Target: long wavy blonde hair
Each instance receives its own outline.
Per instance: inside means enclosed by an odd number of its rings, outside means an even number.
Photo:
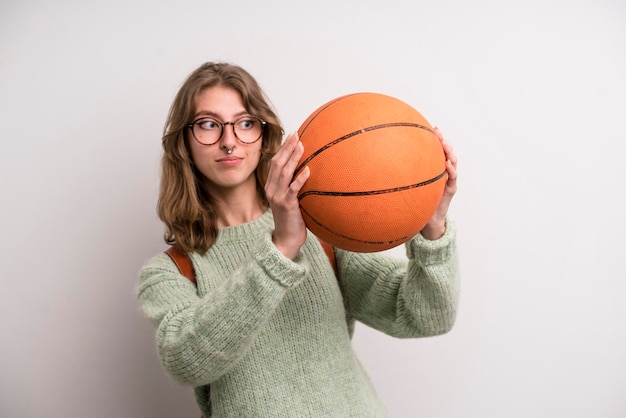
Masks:
[[[158,215],[167,228],[164,237],[166,244],[178,246],[182,251],[196,251],[204,254],[216,240],[218,232],[214,202],[206,186],[205,180],[192,161],[189,144],[190,132],[187,126],[191,123],[196,111],[195,107],[198,95],[208,88],[218,86],[232,88],[240,94],[247,112],[264,120],[267,124],[263,135],[260,160],[255,171],[258,197],[264,205],[268,205],[264,190],[271,159],[280,146],[284,132],[280,122],[269,101],[257,82],[248,72],[238,66],[227,63],[218,63],[208,62],[199,67],[189,75],[179,90],[171,106],[165,126],[162,141],[163,150],[161,172],[160,190],[157,208]]]

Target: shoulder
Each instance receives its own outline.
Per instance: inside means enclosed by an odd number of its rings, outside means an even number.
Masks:
[[[172,260],[166,253],[167,252],[163,251],[154,255],[145,261],[139,272],[139,290],[156,282],[169,279],[174,278],[180,275],[178,268]]]
[[[173,262],[169,255],[164,250],[152,256],[145,261],[141,268],[141,272],[155,270],[175,271],[177,270],[176,266]]]

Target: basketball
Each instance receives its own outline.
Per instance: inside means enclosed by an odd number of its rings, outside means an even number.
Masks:
[[[374,252],[389,249],[404,243],[419,232],[433,215],[441,199],[447,178],[445,155],[439,139],[426,119],[415,109],[397,98],[377,93],[355,93],[336,98],[319,107],[300,126],[298,133],[305,151],[299,162],[295,175],[308,165],[312,173],[298,194],[302,215],[308,229],[324,241],[338,248],[356,252]]]

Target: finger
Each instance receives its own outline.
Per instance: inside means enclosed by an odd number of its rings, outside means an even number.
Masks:
[[[441,142],[442,140],[443,142],[444,138],[440,130],[437,126],[434,126],[433,129],[434,132]]]
[[[435,133],[439,139],[445,156],[446,162],[450,161],[455,168],[457,164],[457,159],[455,153],[454,155],[453,146],[449,142],[445,140],[441,132],[438,127],[434,127],[433,129]]]
[[[448,178],[449,182],[451,181],[455,181],[457,177],[457,158],[448,145],[446,152],[446,169],[448,174]]]
[[[288,176],[292,179],[296,169],[304,152],[304,147],[302,143],[298,140],[291,155],[285,164],[284,168],[284,172],[286,176]]]
[[[276,167],[280,170],[280,175],[289,177],[290,182],[293,177],[294,172],[304,151],[304,147],[300,141],[297,132],[296,133],[290,134],[281,149],[281,152],[275,162]]]
[[[456,183],[457,177],[457,172],[456,167],[452,165],[453,164],[450,161],[446,162],[446,168],[448,175],[448,182],[447,180],[448,185],[451,185]]]
[[[284,151],[272,164],[273,171],[272,176],[268,176],[268,183],[266,183],[266,191],[277,192],[279,196],[289,197],[292,200],[307,179],[308,175],[301,178],[300,182],[292,188],[291,185],[294,179],[294,172],[304,151],[304,147],[300,142],[297,135],[292,135],[286,143]],[[296,191],[292,192],[294,188]]]
[[[271,159],[270,169],[268,173],[268,182],[272,183],[278,181],[282,174],[283,169],[293,152],[294,148],[297,144],[297,134],[289,134],[286,139],[277,152]]]
[[[294,150],[297,146],[299,139],[297,132],[295,132],[288,135],[285,141],[282,145],[279,151],[284,162],[286,162],[290,157]]]
[[[290,185],[289,187],[292,192],[296,194],[298,193],[309,178],[310,176],[310,170],[308,166],[306,166],[296,177]]]
[[[446,181],[444,195],[445,196],[447,195],[450,199],[456,193],[457,187],[457,174],[456,163],[454,163],[450,160],[446,160],[446,169],[448,177]]]
[[[272,165],[281,169],[286,163],[290,157],[297,143],[297,135],[289,134],[286,139],[272,158]]]
[[[448,193],[452,194],[456,191],[457,173],[457,157],[454,152],[453,147],[449,142],[444,139],[440,132],[438,128],[435,128],[441,141],[442,148],[443,148],[446,160],[446,169],[448,176],[446,184],[446,188]]]
[[[452,145],[446,141],[445,140],[442,144],[443,149],[445,154],[446,160],[451,162],[454,167],[456,167],[457,163],[457,158],[455,153],[454,152]]]

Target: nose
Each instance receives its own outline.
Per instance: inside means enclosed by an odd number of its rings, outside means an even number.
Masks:
[[[222,135],[220,139],[221,143],[221,146],[228,149],[232,149],[237,143],[237,139],[234,133],[234,124],[231,122],[225,122],[223,125]]]

